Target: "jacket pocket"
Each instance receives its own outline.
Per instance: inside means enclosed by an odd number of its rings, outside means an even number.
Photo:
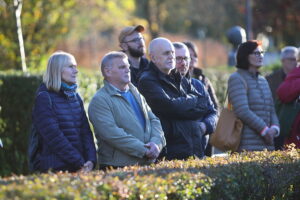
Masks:
[[[99,156],[103,157],[100,159],[103,160],[109,161],[113,160],[115,152],[115,149],[109,145],[107,144],[103,144],[103,143],[99,145],[99,149],[98,150]]]

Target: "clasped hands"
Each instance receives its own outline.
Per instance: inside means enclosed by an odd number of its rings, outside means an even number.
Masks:
[[[268,145],[273,145],[274,143],[274,138],[277,132],[278,131],[274,128],[269,128],[266,133],[264,137],[263,135],[263,137],[265,141]]]
[[[147,151],[145,153],[145,157],[146,157],[151,160],[155,160],[159,155],[160,151],[158,145],[157,146],[154,142],[150,142],[144,145],[147,149]]]

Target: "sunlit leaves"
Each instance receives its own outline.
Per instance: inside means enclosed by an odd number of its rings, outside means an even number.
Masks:
[[[245,152],[224,157],[207,158],[202,160],[198,159],[191,159],[184,161],[163,161],[157,164],[142,167],[138,166],[127,167],[122,169],[110,170],[106,172],[96,171],[88,174],[68,173],[59,173],[37,174],[29,176],[14,176],[0,179],[0,199],[85,199],[129,199],[133,200],[138,199],[243,199],[295,199],[299,194],[300,168],[300,151],[289,146],[289,150],[285,151],[271,152],[267,151],[257,152]]]

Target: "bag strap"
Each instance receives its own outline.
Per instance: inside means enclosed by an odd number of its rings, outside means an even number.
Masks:
[[[40,94],[45,93],[46,93],[50,103],[50,107],[52,107],[52,101],[50,95],[47,91],[43,91],[39,92],[36,96],[37,98]],[[34,127],[33,123],[32,124]]]
[[[248,89],[246,81],[243,77],[239,72],[237,72],[235,73],[239,76],[243,83],[246,89],[247,92],[248,90]]]
[[[39,92],[36,96],[37,98],[40,94],[45,93],[46,93],[48,97],[50,103],[50,107],[52,107],[52,101],[50,96],[48,92],[46,91],[43,91]],[[34,127],[34,125],[32,122],[32,127]]]
[[[40,146],[41,142],[40,141],[40,137],[41,137],[38,132],[33,123],[32,122],[30,131],[28,144],[33,146],[29,146],[28,149],[27,153],[28,157],[28,163],[30,171],[32,171],[32,172],[37,170],[35,165],[36,159],[36,157],[41,148]],[[50,96],[48,92],[47,91],[43,91],[36,94],[35,97],[36,98],[43,93],[47,93],[48,98],[49,98],[50,105],[52,108],[52,101]],[[32,111],[33,113],[33,110]]]
[[[228,107],[228,109],[232,110],[232,106],[229,102],[228,97],[228,88],[227,86],[226,94],[225,98],[224,107]],[[235,74],[237,74],[238,77],[239,75],[240,81],[241,79],[246,89],[246,92],[248,92],[248,87],[246,81],[240,73],[236,71]]]

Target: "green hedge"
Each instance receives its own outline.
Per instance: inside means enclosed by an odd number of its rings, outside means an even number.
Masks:
[[[135,166],[122,169],[112,170],[105,173],[101,171],[95,171],[89,174],[65,173],[59,173],[37,174],[29,176],[16,176],[0,179],[0,199],[109,199],[129,199],[133,200],[138,199],[179,199],[232,200],[262,199],[269,200],[297,200],[300,196],[300,150],[290,149],[289,151],[277,152],[245,152],[241,154],[234,154],[228,157],[223,157],[207,158],[203,160],[193,159],[186,161],[164,161],[158,164],[146,167],[141,167]]]
[[[27,156],[28,136],[31,125],[31,112],[33,104],[35,91],[42,81],[42,75],[33,75],[23,74],[19,72],[11,72],[7,73],[1,72],[0,75],[0,137],[3,143],[4,147],[0,149],[0,176],[3,176],[13,174],[27,174],[28,172]],[[100,86],[101,81],[100,72],[98,73],[79,73],[79,92],[83,98],[86,106],[96,91]]]
[[[211,82],[218,100],[220,106],[222,107],[223,103],[224,105],[226,95],[228,78],[229,78],[230,74],[233,73],[234,69],[232,68],[228,69],[225,70],[227,71],[220,71],[212,69],[207,70],[205,71],[205,75],[209,78],[210,82]]]
[[[41,76],[10,75],[6,75],[0,74],[0,108],[0,137],[2,140],[4,147],[0,149],[0,158],[1,162],[0,167],[0,175],[5,175],[13,173],[19,174],[27,172],[27,158],[26,158],[28,135],[31,123],[31,113],[35,92],[37,87],[41,81]]]

